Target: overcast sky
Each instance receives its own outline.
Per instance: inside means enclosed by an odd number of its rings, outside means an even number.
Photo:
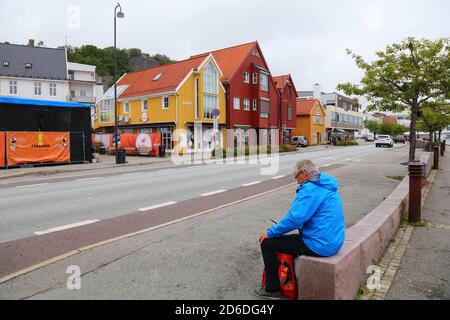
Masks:
[[[344,50],[350,48],[370,60],[376,50],[382,50],[388,44],[400,41],[408,36],[436,38],[450,35],[450,0],[338,0],[227,0],[223,1],[209,0],[122,0],[121,5],[127,18],[118,20],[118,46],[122,48],[137,47],[150,54],[163,53],[176,60],[186,59],[193,54],[258,40],[273,75],[292,73],[298,90],[311,90],[314,83],[320,83],[325,92],[334,91],[338,82],[359,81],[361,74]],[[0,15],[0,41],[23,44],[30,38],[44,41],[46,46],[53,47],[65,44],[67,35],[68,45],[77,46],[91,44],[101,47],[111,46],[113,42],[113,12],[116,1],[106,0],[2,0]]]

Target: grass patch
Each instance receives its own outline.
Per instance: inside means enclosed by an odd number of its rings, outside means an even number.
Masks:
[[[387,176],[386,178],[394,180],[401,181],[406,177],[402,176]]]
[[[215,157],[217,152],[218,154],[222,153],[224,158],[231,155],[234,155],[234,157],[246,155],[244,156],[264,154],[262,155],[268,154],[268,155],[272,154],[272,150],[271,146],[263,147],[262,146],[252,147],[247,146],[243,148],[237,148],[237,147],[225,149],[214,149],[212,152],[212,156]],[[280,145],[278,148],[278,152],[281,153],[289,152],[293,152],[297,151],[297,147],[293,145]],[[273,154],[276,154],[276,150],[274,150]]]
[[[405,228],[409,226],[421,228],[428,227],[430,223],[424,220],[423,220],[419,222],[409,222],[408,211],[406,210],[404,210],[402,220],[400,224],[400,227]]]

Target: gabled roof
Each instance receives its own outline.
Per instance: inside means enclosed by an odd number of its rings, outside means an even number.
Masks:
[[[0,43],[0,76],[38,79],[61,80],[67,80],[67,75],[66,52],[64,48],[60,49],[54,48],[38,47],[5,43]],[[25,64],[31,64],[31,68],[26,68]],[[4,62],[8,62],[9,66],[5,66]]]
[[[153,67],[138,71],[125,74],[118,82],[117,86],[128,86],[120,96],[120,99],[150,95],[176,91],[177,88],[189,74],[193,69],[197,68],[206,60],[208,56],[202,56],[164,65]],[[156,81],[158,75],[162,75]]]
[[[320,101],[316,99],[301,100],[299,99],[296,104],[297,112],[297,116],[301,116],[310,115],[312,111],[317,102],[320,106]]]
[[[264,57],[263,57],[257,41],[247,43],[231,47],[209,52],[204,53],[192,56],[191,58],[201,57],[205,57],[211,53],[213,54],[223,73],[222,82],[229,82],[238,69],[251,53],[252,49],[256,47],[259,51],[264,62],[265,63]]]
[[[298,94],[294,83],[290,74],[287,75],[277,76],[272,77],[275,84],[276,88],[282,92],[283,92],[285,87],[287,83],[290,83],[293,87],[297,97],[298,97]]]

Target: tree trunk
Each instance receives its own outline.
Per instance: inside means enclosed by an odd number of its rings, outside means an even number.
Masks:
[[[415,161],[416,138],[416,128],[417,116],[418,108],[417,101],[415,101],[412,106],[411,110],[412,114],[411,114],[410,135],[410,141],[409,160],[410,162]]]
[[[429,146],[428,151],[431,152],[433,151],[433,132],[430,128],[429,135]]]

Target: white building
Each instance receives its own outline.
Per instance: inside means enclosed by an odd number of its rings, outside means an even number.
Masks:
[[[71,101],[91,104],[93,107],[103,94],[103,86],[96,81],[96,66],[67,62],[67,53],[65,48],[47,48],[34,45],[34,40],[29,40],[28,45],[21,45],[6,43],[0,43],[0,96],[16,97],[41,100]]]

